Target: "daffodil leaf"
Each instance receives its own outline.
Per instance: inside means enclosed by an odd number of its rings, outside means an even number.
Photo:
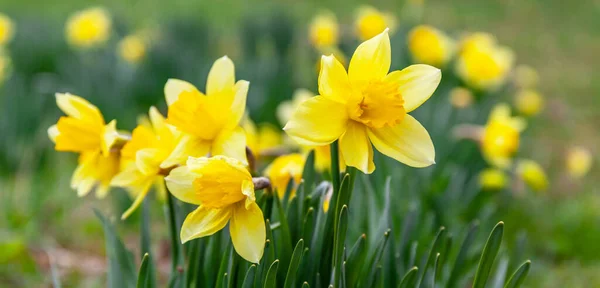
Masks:
[[[272,288],[276,287],[277,283],[276,284],[278,267],[280,262],[279,260],[275,260],[270,266],[267,272],[265,282],[263,287],[266,288]]]
[[[244,279],[242,283],[242,288],[249,288],[254,287],[254,284],[256,272],[257,269],[255,268],[258,267],[254,264],[252,264],[248,269],[245,275]]]
[[[466,234],[459,251],[454,262],[447,285],[447,286],[452,287],[454,286],[460,275],[464,270],[467,255],[476,238],[479,227],[479,221],[473,221],[469,226]]]
[[[292,255],[291,260],[284,283],[284,287],[287,288],[295,287],[296,276],[304,251],[304,240],[300,239],[295,247]]]
[[[143,288],[150,287],[150,276],[149,265],[150,261],[149,254],[145,253],[142,259],[138,275],[137,283],[136,288]]]
[[[432,271],[433,271],[431,279],[431,287],[437,287],[435,286],[436,280],[436,278],[438,274],[438,267],[442,265],[440,263],[441,253],[437,253],[435,258],[433,267]]]
[[[288,223],[290,230],[290,236],[293,241],[297,239],[299,239],[299,235],[301,231],[299,231],[302,227],[299,216],[298,197],[295,197],[291,199],[289,204],[287,208],[287,217]]]
[[[373,283],[376,271],[377,266],[381,265],[381,260],[387,243],[390,235],[391,230],[389,228],[383,235],[381,239],[369,259],[368,265],[364,268],[366,269],[363,275],[362,283],[359,283],[360,286],[371,287]]]
[[[275,201],[277,207],[280,223],[281,221],[281,228],[278,235],[282,238],[278,239],[277,243],[281,243],[280,248],[280,261],[282,265],[288,265],[290,257],[292,253],[292,245],[289,225],[285,213],[285,211],[279,198],[277,194],[278,193],[274,193]],[[286,271],[282,270],[283,271],[279,273],[283,273]],[[285,274],[280,277],[285,277]]]
[[[285,192],[282,201],[283,199],[283,206],[285,210],[287,210],[291,196],[292,192],[293,191],[296,184],[293,178],[290,178],[290,179],[287,184]],[[274,193],[278,195],[280,194],[276,193]]]
[[[504,287],[507,288],[519,288],[527,276],[530,269],[531,264],[531,260],[527,260],[513,273]]]
[[[446,227],[441,227],[435,237],[433,241],[426,261],[421,276],[419,283],[419,287],[425,287],[426,284],[427,274],[429,272],[429,268],[436,260],[437,255],[441,250],[444,242],[444,238],[447,232]]]
[[[229,266],[231,261],[233,251],[233,247],[231,241],[229,241],[226,248],[225,253],[223,253],[219,267],[219,268],[217,275],[218,275],[217,281],[215,287],[226,287],[224,286],[223,286],[226,280],[227,272],[229,270]]]
[[[179,212],[177,211],[178,207],[175,203],[174,195],[168,194],[165,208],[169,226],[169,231],[171,247],[172,261],[171,273],[169,283],[169,287],[181,287],[186,283],[184,283],[182,271],[184,266],[183,251],[183,247],[179,238],[180,233],[179,232],[181,225],[178,220],[178,216]]]
[[[367,253],[367,242],[366,235],[362,234],[356,241],[355,243],[349,251],[346,262],[346,271],[349,276],[346,280],[348,287],[354,287],[364,263]]]
[[[347,229],[348,227],[348,209],[345,204],[341,209],[340,214],[335,233],[334,245],[333,262],[332,271],[334,271],[334,287],[341,287],[341,280],[343,257],[344,247]]]
[[[502,240],[504,223],[500,221],[494,228],[491,233],[483,249],[473,283],[473,288],[484,288],[486,283],[488,279],[496,256],[500,248]]]
[[[302,191],[298,191],[300,197],[304,198],[306,190],[311,191],[313,188],[314,183],[315,179],[315,153],[314,149],[309,152],[309,153],[306,158],[303,170],[302,177],[304,185]]]
[[[222,236],[223,232],[219,232],[207,238],[207,246],[205,250],[205,265],[201,265],[203,269],[203,274],[206,278],[204,282],[206,282],[206,287],[214,287],[214,286],[219,275],[214,272],[215,267],[219,267],[222,256]]]
[[[309,282],[303,282],[302,286],[300,287],[303,288],[308,288],[311,286],[307,283]]]
[[[303,240],[304,238],[307,244],[308,242],[307,246],[310,246],[312,239],[314,227],[314,210],[311,206],[307,211],[303,221],[302,236]]]
[[[403,277],[398,286],[398,288],[411,288],[416,286],[416,284],[418,277],[418,268],[416,267],[412,267]]]
[[[143,202],[142,208],[141,227],[140,231],[141,235],[140,239],[141,243],[141,252],[144,253],[144,257],[148,256],[147,263],[147,268],[148,278],[144,287],[150,287],[148,288],[156,287],[155,272],[153,261],[151,255],[147,253],[151,253],[150,228],[150,201],[147,196]]]
[[[204,278],[203,276],[203,272],[201,268],[204,254],[205,243],[206,239],[195,239],[190,241],[190,248],[188,254],[188,267],[186,270],[186,280],[187,282],[186,287],[196,287],[203,284],[202,282]]]
[[[378,265],[375,269],[375,272],[373,278],[373,285],[369,287],[372,287],[383,288],[383,269],[382,265]]]

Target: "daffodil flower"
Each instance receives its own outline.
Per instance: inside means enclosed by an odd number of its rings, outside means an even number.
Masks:
[[[112,23],[109,13],[104,8],[94,7],[80,11],[71,16],[66,22],[65,31],[66,37],[68,42],[75,47],[80,48],[88,48],[105,43],[110,36]]]
[[[492,191],[496,190],[500,190],[506,187],[508,181],[505,173],[503,170],[496,168],[488,168],[479,173],[479,182],[482,189],[487,191],[492,190]]]
[[[309,34],[310,40],[313,46],[317,48],[329,47],[337,45],[339,36],[339,29],[336,17],[333,13],[327,11],[319,14],[314,17],[310,24],[309,29]]]
[[[0,46],[5,46],[13,39],[15,30],[15,25],[13,21],[6,15],[2,13],[0,13]]]
[[[547,190],[549,183],[547,176],[542,167],[535,161],[526,159],[518,160],[517,167],[517,173],[521,178],[533,191],[540,192]]]
[[[288,135],[302,145],[320,146],[330,144],[339,138],[339,146],[346,165],[355,167],[365,173],[371,173],[374,169],[372,143],[376,149],[388,156],[413,167],[426,167],[434,163],[435,153],[434,146],[428,133],[418,121],[407,113],[417,108],[431,96],[441,80],[441,73],[439,69],[426,65],[412,65],[402,70],[389,73],[391,58],[390,41],[387,30],[358,46],[350,62],[348,72],[344,68],[333,56],[322,56],[322,67],[319,77],[319,95],[311,98],[300,105],[284,128]]]
[[[139,207],[152,185],[156,184],[160,192],[163,181],[160,165],[170,154],[176,146],[179,135],[175,128],[165,123],[165,119],[156,108],[151,107],[149,112],[150,126],[141,124],[133,130],[131,140],[124,145],[121,151],[121,159],[123,170],[112,179],[111,185],[125,188],[136,198],[129,209],[124,212],[121,218],[125,219]]]
[[[361,41],[365,41],[366,40],[374,37],[381,33],[389,27],[393,30],[396,25],[396,18],[392,14],[388,13],[384,13],[371,6],[364,5],[358,8],[355,23],[355,30]]]
[[[566,156],[566,167],[569,174],[572,178],[578,179],[583,177],[591,170],[592,166],[594,160],[591,152],[587,149],[579,146],[575,146],[568,149]]]
[[[450,61],[454,53],[455,45],[453,40],[441,31],[433,27],[425,25],[421,25],[412,29],[408,36],[408,47],[414,62],[419,63],[428,64],[440,68]]]
[[[119,153],[111,150],[113,146],[118,145],[128,139],[127,135],[120,133],[116,130],[116,120],[106,124],[103,117],[98,108],[79,96],[69,94],[56,93],[56,101],[58,106],[67,116],[60,117],[57,123],[48,129],[49,138],[55,143],[55,150],[81,153],[79,160],[79,165],[74,172],[71,182],[72,188],[77,190],[79,196],[84,196],[97,186],[96,193],[98,197],[104,197],[108,191],[111,178],[118,172],[119,164]]]
[[[511,159],[517,151],[519,147],[520,138],[520,134],[526,127],[526,122],[520,117],[512,117],[509,106],[505,104],[500,104],[492,109],[487,123],[483,131],[483,135],[481,140],[482,150],[484,156],[488,162],[500,168],[508,168],[511,163]]]
[[[215,156],[211,158],[202,157],[198,158],[190,157],[187,161],[186,165],[173,169],[165,179],[170,192],[177,198],[184,202],[199,205],[197,209],[188,215],[183,223],[181,230],[181,241],[184,243],[193,239],[212,235],[225,227],[229,221],[230,235],[236,252],[249,262],[258,263],[262,256],[266,239],[266,229],[262,211],[255,202],[254,185],[252,181],[252,177],[241,161],[223,156]]]
[[[189,83],[181,80],[171,79],[165,84],[165,95],[168,106],[168,113],[167,122],[185,134],[169,157],[162,163],[161,167],[165,168],[184,163],[188,156],[224,155],[246,162],[245,150],[246,144],[245,132],[239,125],[244,114],[249,82],[242,80],[235,82],[234,63],[226,56],[215,61],[208,75],[206,86],[206,95],[200,92],[196,87]]]
[[[305,157],[301,154],[295,153],[280,156],[273,161],[266,169],[265,167],[264,175],[270,179],[273,189],[276,190],[280,198],[283,198],[290,180],[294,179],[294,186],[291,192],[290,199],[295,195],[297,186],[301,180],[305,161]]]
[[[265,123],[258,126],[248,117],[246,117],[242,122],[242,126],[246,134],[247,145],[257,159],[276,150],[282,146],[282,139],[281,130],[269,124]]]

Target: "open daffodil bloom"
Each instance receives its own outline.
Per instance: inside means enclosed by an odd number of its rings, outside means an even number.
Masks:
[[[198,158],[190,157],[187,161],[186,165],[173,169],[165,179],[170,192],[183,202],[199,205],[197,209],[187,216],[181,228],[181,239],[183,243],[193,239],[211,235],[224,228],[229,221],[230,235],[236,252],[245,259],[254,263],[258,263],[262,256],[266,239],[266,229],[262,211],[255,201],[254,187],[252,177],[241,161],[223,156],[215,156],[211,158],[202,157]]]
[[[520,133],[526,128],[526,122],[521,117],[512,117],[509,106],[505,104],[498,104],[491,112],[487,123],[484,129],[483,136],[481,141],[483,154],[487,161],[500,168],[508,168],[512,162],[511,159],[517,151],[519,147],[520,137]]]
[[[166,83],[165,90],[166,101],[169,106],[168,111],[167,123],[172,125],[185,134],[169,157],[164,161],[161,167],[165,168],[185,162],[188,156],[224,155],[246,162],[245,150],[246,144],[245,132],[239,125],[244,114],[249,82],[242,80],[235,82],[234,63],[225,56],[215,61],[209,73],[206,85],[206,96],[190,83],[181,80],[171,79]]]
[[[391,48],[387,30],[358,46],[350,62],[348,72],[344,68],[333,56],[323,56],[319,80],[319,95],[311,98],[300,105],[284,128],[287,133],[300,144],[316,146],[330,144],[339,138],[339,146],[346,165],[355,167],[365,173],[374,171],[372,143],[380,152],[410,166],[417,167],[425,167],[434,163],[435,153],[434,146],[428,133],[418,121],[407,113],[413,111],[429,98],[437,87],[441,79],[440,69],[427,65],[413,65],[399,71],[394,71],[388,74],[391,62]]]

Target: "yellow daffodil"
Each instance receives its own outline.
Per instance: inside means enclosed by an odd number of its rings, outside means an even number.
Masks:
[[[7,15],[0,13],[0,46],[4,46],[8,44],[13,38],[14,36],[15,27],[14,23]]]
[[[520,88],[534,88],[538,86],[539,81],[539,77],[538,73],[535,69],[530,66],[526,65],[520,65],[515,68],[514,77],[514,81],[516,86]]]
[[[390,41],[387,30],[358,46],[351,60],[348,71],[331,55],[322,57],[322,67],[319,77],[319,95],[303,102],[294,113],[284,128],[288,135],[302,145],[317,146],[327,145],[339,139],[339,146],[346,165],[355,167],[365,173],[371,173],[374,169],[372,144],[382,153],[410,166],[417,167],[425,167],[434,163],[435,151],[429,134],[419,122],[407,113],[413,111],[430,97],[440,82],[441,74],[439,69],[426,65],[413,65],[402,70],[389,73],[391,58]]]
[[[77,12],[68,18],[65,29],[67,41],[72,45],[79,48],[88,48],[102,44],[106,42],[110,36],[112,23],[109,14],[104,8],[94,7]]]
[[[538,91],[529,89],[525,89],[517,92],[515,96],[514,103],[517,111],[521,114],[529,117],[534,116],[540,113],[543,108],[544,104],[544,100]]]
[[[454,52],[454,41],[443,32],[433,27],[425,25],[421,25],[412,29],[408,36],[408,47],[413,59],[413,62],[427,64],[440,68],[450,61]]]
[[[346,66],[347,62],[347,58],[344,54],[339,48],[334,46],[332,46],[328,47],[322,48],[318,50],[321,55],[332,55],[344,66]],[[320,58],[316,61],[315,66],[317,75],[320,71],[322,62]]]
[[[137,209],[147,194],[153,183],[161,188],[163,181],[160,165],[170,154],[177,144],[178,137],[178,133],[175,128],[165,123],[165,119],[156,108],[151,107],[149,112],[150,126],[142,124],[134,129],[132,135],[131,140],[124,145],[121,151],[121,165],[123,168],[121,172],[113,178],[111,185],[126,188],[135,198],[134,202],[128,210],[122,215],[122,219],[126,218]],[[162,191],[159,187],[158,191]]]
[[[317,48],[334,46],[338,44],[339,31],[337,19],[333,13],[327,11],[316,15],[312,20],[309,27],[309,34],[310,40],[313,46]]]
[[[144,57],[146,54],[146,44],[144,40],[141,36],[135,35],[129,35],[121,40],[118,44],[118,53],[121,58],[130,63],[133,64],[139,63]]]
[[[241,120],[245,112],[246,98],[249,86],[249,82],[242,80],[235,82],[234,63],[226,56],[215,61],[208,75],[206,86],[206,96],[190,83],[181,80],[171,79],[165,84],[165,92],[168,109],[167,123],[173,125],[184,134],[174,151],[163,163],[160,167],[165,168],[186,162],[187,156],[224,155],[246,162],[246,139],[244,129],[239,126]]]
[[[479,183],[483,190],[501,190],[506,186],[507,182],[507,178],[505,172],[499,169],[493,168],[488,168],[484,170],[479,174]]]
[[[265,169],[264,174],[270,179],[273,189],[276,190],[280,198],[283,198],[290,180],[293,179],[295,186],[291,192],[290,198],[294,196],[296,191],[296,188],[302,178],[302,174],[305,161],[305,157],[303,155],[297,153],[280,156],[277,158]]]
[[[591,168],[593,160],[591,152],[587,149],[583,147],[576,147],[578,146],[570,148],[567,152],[566,163],[567,170],[569,174],[572,178],[578,179],[584,177],[588,173]]]
[[[546,191],[549,185],[547,177],[543,169],[537,162],[530,160],[520,160],[517,164],[517,173],[530,188],[535,191]]]
[[[505,104],[498,104],[491,112],[484,130],[481,142],[483,154],[487,161],[496,166],[502,168],[508,168],[511,162],[511,158],[515,155],[519,147],[520,137],[520,133],[526,128],[526,122],[521,117],[512,117],[509,106]]]
[[[242,121],[242,127],[244,128],[246,135],[246,139],[247,145],[254,155],[258,158],[270,151],[272,152],[278,148],[282,145],[282,139],[281,130],[269,124],[262,124],[257,127],[252,120],[248,117]]]
[[[510,49],[497,45],[494,37],[488,34],[476,33],[463,40],[456,63],[456,72],[461,79],[471,87],[482,90],[495,90],[504,84],[513,65],[514,55]]]
[[[384,13],[371,6],[362,6],[358,9],[357,16],[355,22],[355,30],[361,41],[364,41],[372,38],[383,32],[385,29],[389,28],[394,29],[396,24],[396,20],[394,16],[388,13]]]
[[[56,151],[65,151],[81,153],[79,160],[79,165],[74,172],[71,182],[72,188],[77,190],[79,196],[84,196],[97,186],[96,193],[98,197],[104,197],[108,191],[111,179],[119,170],[119,151],[110,151],[113,146],[122,144],[128,137],[117,132],[115,119],[106,125],[103,117],[98,108],[79,96],[68,94],[56,93],[56,101],[58,106],[67,116],[60,117],[56,125],[51,126],[48,130],[49,137],[54,142]]]
[[[181,240],[183,244],[190,240],[211,235],[222,229],[229,223],[230,235],[236,252],[249,262],[256,263],[262,258],[266,237],[266,229],[262,211],[255,201],[254,187],[251,176],[241,161],[223,156],[215,156],[211,158],[202,157],[198,158],[190,157],[187,161],[186,165],[173,169],[165,179],[170,192],[177,198],[184,202],[199,205],[196,210],[188,214],[181,228]]]
[[[463,87],[456,87],[451,90],[449,94],[450,98],[450,101],[453,107],[460,109],[466,108],[472,105],[474,98],[473,94],[470,90]]]

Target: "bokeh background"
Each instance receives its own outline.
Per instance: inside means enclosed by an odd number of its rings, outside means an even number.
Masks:
[[[289,99],[297,88],[316,90],[316,61],[319,55],[311,48],[307,38],[308,22],[319,10],[328,9],[337,15],[342,35],[352,35],[354,15],[361,1],[73,1],[20,1],[0,0],[0,11],[15,21],[15,37],[4,50],[11,60],[0,94],[0,287],[44,287],[51,284],[51,273],[58,273],[68,286],[92,287],[102,286],[105,269],[102,227],[91,211],[91,207],[127,207],[129,201],[123,192],[105,199],[78,198],[69,186],[69,180],[76,163],[75,155],[54,152],[45,130],[61,115],[54,102],[54,92],[70,92],[85,97],[101,109],[106,119],[117,119],[120,128],[132,130],[138,117],[154,104],[165,111],[163,87],[168,78],[186,79],[203,90],[206,75],[214,59],[226,54],[235,61],[238,78],[251,81],[248,104],[250,116],[257,122],[277,123],[275,109],[281,101]],[[539,89],[546,102],[544,112],[532,121],[523,149],[546,169],[552,184],[546,193],[516,194],[500,213],[507,226],[508,243],[517,243],[526,237],[524,253],[535,262],[526,285],[530,287],[591,287],[600,284],[600,222],[599,169],[593,168],[583,180],[572,182],[565,175],[565,151],[575,145],[587,147],[595,156],[600,138],[599,92],[600,62],[600,1],[524,0],[424,0],[419,11],[407,11],[404,1],[368,1],[369,5],[394,14],[398,19],[398,28],[392,36],[393,55],[405,55],[406,22],[414,21],[432,25],[456,37],[464,32],[484,31],[496,35],[500,43],[513,49],[518,62],[534,67],[540,75]],[[69,46],[64,37],[65,20],[75,11],[99,5],[107,9],[113,18],[113,32],[108,42],[94,51],[82,51]],[[118,41],[131,33],[142,33],[149,38],[144,58],[134,65],[123,60],[118,53]],[[137,243],[137,223],[135,219],[122,225],[125,242]],[[156,220],[153,229],[158,236],[166,234],[159,206],[152,217]],[[358,42],[348,37],[340,44],[351,52]],[[61,267],[50,267],[49,249],[60,259]],[[168,248],[159,245],[158,249],[166,259]],[[405,66],[403,60],[394,58],[395,65]]]

